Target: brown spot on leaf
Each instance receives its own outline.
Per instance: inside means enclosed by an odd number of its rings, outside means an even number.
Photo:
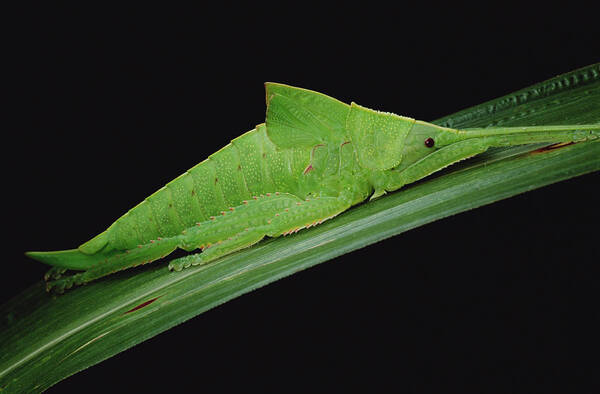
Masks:
[[[574,142],[561,142],[563,143],[558,143],[547,146],[530,152],[530,154],[536,154],[545,153],[551,151],[568,146],[574,144]]]
[[[138,310],[149,305],[154,302],[159,298],[162,296],[158,296],[142,303],[127,311],[122,314],[127,314]]]

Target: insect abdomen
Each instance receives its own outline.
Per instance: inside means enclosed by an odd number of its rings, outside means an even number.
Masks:
[[[291,152],[277,151],[266,135],[263,124],[256,129],[242,135],[144,200],[114,222],[106,232],[79,247],[85,253],[93,253],[101,248],[102,240],[110,246],[106,250],[126,250],[145,244],[160,237],[167,238],[178,234],[197,223],[218,215],[256,195],[288,188],[292,177],[287,160],[293,160],[294,156]]]
[[[231,145],[235,148],[241,158],[241,171],[244,177],[245,183],[247,188],[253,196],[269,191],[273,191],[275,188],[270,172],[267,165],[267,155],[276,149],[268,139],[264,130],[264,126],[261,125],[251,132],[245,134],[233,140]]]
[[[252,197],[251,192],[248,190],[241,167],[240,157],[239,153],[234,145],[229,144],[209,157],[208,162],[208,166],[212,162],[215,168],[215,175],[214,179],[208,179],[212,184],[217,194],[220,193],[223,197],[224,204],[222,207],[225,209],[238,205],[241,201]]]

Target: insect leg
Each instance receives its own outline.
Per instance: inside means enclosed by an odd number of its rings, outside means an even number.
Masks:
[[[222,238],[200,253],[175,259],[169,263],[169,270],[178,271],[193,265],[205,264],[228,254],[250,246],[258,242],[266,236],[276,237],[282,235],[286,235],[318,224],[346,210],[351,204],[351,200],[345,197],[324,197],[302,200],[295,196],[284,193],[278,193],[260,197],[257,201],[236,208],[234,212],[230,214],[232,222],[227,223],[225,218],[221,218],[220,228],[229,229],[233,227],[233,219],[238,224],[242,223],[248,227],[243,228],[235,235]],[[192,241],[185,250],[193,250],[194,245],[198,247],[199,240],[190,234]],[[219,228],[213,227],[209,232],[214,235],[219,232]]]
[[[265,229],[261,227],[253,229],[247,229],[236,235],[207,248],[201,253],[194,254],[175,259],[170,262],[168,268],[172,271],[180,271],[185,268],[208,263],[223,256],[253,245],[261,240],[265,235]]]
[[[276,214],[268,223],[267,235],[273,237],[294,233],[304,228],[308,228],[319,224],[335,216],[349,208],[351,205],[351,199],[343,193],[337,197],[318,197],[297,202],[290,207],[283,210]]]
[[[45,281],[48,281],[50,279],[55,280],[60,278],[67,270],[67,268],[58,267],[54,266],[49,270],[45,273],[44,278]]]
[[[93,265],[85,271],[47,282],[46,287],[47,291],[53,290],[59,293],[76,285],[83,284],[118,271],[144,264],[157,260],[169,254],[176,249],[180,241],[180,237],[173,237],[153,241],[145,245],[140,245],[133,249],[123,251]],[[53,271],[48,273],[52,275]]]
[[[398,189],[405,185],[416,181],[444,168],[453,163],[473,156],[486,151],[488,146],[479,141],[469,142],[471,141],[462,141],[440,149],[429,156],[429,160],[421,160],[399,171],[393,170],[389,172],[387,182],[383,186],[384,190],[376,190],[371,199],[378,197],[388,191],[393,191]]]
[[[179,271],[192,265],[204,264],[224,255],[252,245],[262,239],[266,234],[268,226],[274,217],[302,202],[300,198],[292,194],[275,192],[253,197],[252,199],[245,201],[239,206],[231,208],[220,215],[186,230],[181,237],[180,247],[188,252],[199,248],[203,248],[203,253],[178,258],[170,262],[169,267],[171,271]]]

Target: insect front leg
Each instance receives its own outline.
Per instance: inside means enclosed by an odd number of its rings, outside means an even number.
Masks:
[[[430,155],[427,160],[421,160],[401,170],[391,170],[386,172],[386,178],[384,190],[389,191],[393,191],[398,189],[405,185],[412,183],[444,168],[458,161],[463,160],[486,151],[489,147],[480,141],[462,141],[440,149]],[[381,191],[376,191],[372,198],[376,198],[384,193],[382,189]]]

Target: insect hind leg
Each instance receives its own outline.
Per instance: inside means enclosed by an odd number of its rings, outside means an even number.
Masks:
[[[240,206],[233,207],[219,215],[188,229],[182,236],[181,248],[188,251],[203,248],[202,253],[192,255],[172,260],[169,265],[170,271],[180,271],[193,265],[199,265],[207,263],[225,255],[250,246],[261,240],[265,235],[270,234],[271,221],[280,213],[295,206],[303,201],[294,194],[275,192],[253,197],[250,201],[243,201]]]
[[[205,248],[203,252],[179,258],[171,261],[168,268],[172,271],[180,271],[191,266],[205,264],[231,253],[250,246],[260,241],[266,236],[275,237],[296,232],[303,228],[311,227],[338,214],[348,208],[351,202],[345,195],[337,197],[325,197],[313,199],[301,200],[297,197],[288,199],[285,203],[271,208],[269,213],[263,225],[252,228],[248,228],[231,237],[220,241],[212,246]]]
[[[62,276],[67,270],[67,268],[66,268],[54,266],[46,272],[44,276],[44,280],[47,282],[50,280],[56,280],[62,277]]]
[[[46,285],[46,291],[49,292],[51,291],[55,293],[62,294],[65,290],[81,284],[85,283],[84,276],[85,272],[79,272],[74,274],[66,276],[58,275],[54,277],[49,277],[53,280],[47,280]],[[51,269],[46,275],[50,274]]]
[[[169,264],[169,270],[174,271],[180,271],[185,268],[205,264],[215,260],[223,256],[254,245],[265,237],[265,229],[260,228],[247,229],[212,246],[204,249],[203,253],[197,253],[172,260]]]
[[[177,248],[179,241],[179,237],[172,237],[159,240],[148,243],[112,256],[103,261],[98,262],[83,272],[78,272],[72,275],[57,277],[58,274],[62,275],[64,273],[53,269],[48,272],[47,277],[56,280],[51,280],[46,283],[46,290],[61,293],[74,286],[83,284],[121,270],[152,262],[170,253]]]

